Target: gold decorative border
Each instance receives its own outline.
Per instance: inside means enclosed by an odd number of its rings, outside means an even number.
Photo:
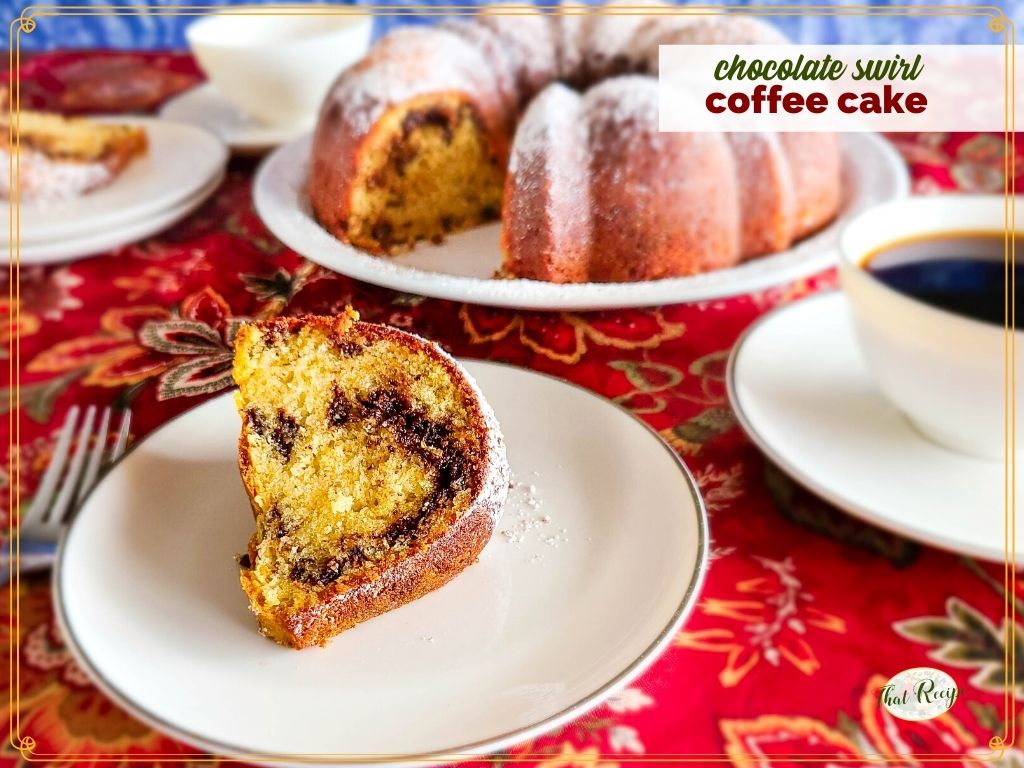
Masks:
[[[1005,162],[1005,261],[1007,277],[1004,359],[1005,439],[1004,479],[1005,505],[1004,617],[1009,635],[1004,650],[1004,719],[1008,733],[991,737],[988,744],[992,754],[974,756],[977,761],[998,760],[1016,743],[1016,702],[1013,694],[1016,658],[1012,633],[1016,622],[1015,517],[1016,320],[1014,307],[1015,227],[1015,26],[999,5],[897,5],[882,7],[867,5],[747,5],[698,5],[667,8],[660,6],[616,6],[614,0],[598,9],[585,6],[505,5],[500,8],[463,5],[418,6],[240,5],[95,6],[29,5],[9,24],[11,88],[9,103],[10,181],[10,256],[8,298],[15,311],[10,321],[15,330],[9,364],[8,420],[10,439],[10,480],[8,494],[12,520],[20,502],[20,471],[13,452],[20,441],[20,113],[20,37],[37,29],[37,19],[61,16],[198,16],[230,7],[232,14],[264,16],[284,15],[459,16],[551,13],[559,15],[726,15],[776,17],[797,16],[840,16],[975,17],[986,19],[989,31],[1004,38],[1005,144],[1008,150]],[[36,739],[20,732],[20,655],[14,642],[9,657],[10,744],[26,762],[63,761],[79,757],[94,763],[176,763],[208,759],[209,753],[172,753],[76,755],[35,753]],[[493,755],[447,754],[418,757],[395,755],[296,755],[242,754],[213,756],[224,762],[280,761],[297,762],[382,762],[433,763],[466,759],[489,762],[507,759]],[[12,556],[9,560],[11,625],[12,636],[17,630],[20,605],[20,531],[12,529]],[[708,763],[733,762],[726,753],[629,755],[630,763]],[[907,756],[880,753],[841,758],[846,762],[903,764]],[[819,762],[837,757],[836,753],[773,755],[770,759],[794,762]],[[921,763],[963,763],[963,755],[925,754],[914,756]],[[554,754],[515,752],[510,761],[551,759]],[[622,755],[588,753],[587,758],[621,760]]]

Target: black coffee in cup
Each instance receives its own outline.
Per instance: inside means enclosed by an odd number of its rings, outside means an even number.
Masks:
[[[937,308],[985,322],[1002,325],[1007,322],[1008,280],[1015,280],[1015,313],[1017,326],[1024,324],[1024,285],[1021,281],[1024,237],[1018,236],[1009,242],[1002,233],[967,232],[933,234],[897,241],[880,247],[866,257],[861,264],[869,273],[892,289]],[[1013,267],[1009,261],[1010,253],[1017,255]]]

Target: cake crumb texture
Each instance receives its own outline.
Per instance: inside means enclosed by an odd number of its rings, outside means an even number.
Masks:
[[[395,329],[363,323],[350,311],[336,318],[284,318],[242,326],[237,338],[233,375],[239,388],[235,399],[243,424],[239,445],[240,467],[257,525],[240,579],[264,633],[279,642],[298,647],[323,643],[337,632],[436,588],[474,561],[492,532],[508,487],[497,490],[508,470],[494,417],[463,370],[433,344]]]

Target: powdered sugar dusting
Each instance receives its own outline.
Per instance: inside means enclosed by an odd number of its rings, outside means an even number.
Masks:
[[[110,182],[114,175],[103,162],[79,162],[55,160],[36,150],[20,148],[19,184],[20,198],[23,203],[47,205],[74,198]],[[10,198],[11,192],[8,174],[0,174],[0,196]],[[6,149],[0,149],[0,163],[6,168],[10,161],[10,152]]]
[[[565,15],[540,14],[523,5],[499,4],[482,9],[482,14],[470,20],[451,21],[437,27],[400,27],[380,40],[362,61],[339,76],[328,97],[325,105],[339,105],[350,130],[365,134],[387,107],[427,93],[454,90],[476,95],[497,88],[506,107],[513,108],[559,76],[569,81],[606,76],[616,69],[657,71],[659,44],[718,43],[780,43],[786,40],[771,24],[744,17],[711,18],[675,14],[657,17],[642,14],[603,16],[599,14]],[[661,6],[660,0],[625,0],[617,5],[642,7]]]
[[[460,19],[443,22],[439,27],[462,37],[477,47],[484,56],[492,74],[508,118],[513,118],[519,106],[519,95],[516,80],[516,65],[513,52],[503,42],[496,32],[483,24]]]
[[[652,19],[651,15],[618,13],[610,15],[596,14],[586,17],[584,28],[584,62],[591,76],[602,77],[624,67],[632,69],[644,61],[643,52],[635,44],[637,36],[653,22],[660,23],[660,18]],[[669,8],[670,6],[658,0],[614,0],[615,8]]]
[[[556,83],[547,87],[530,105],[517,128],[513,150],[510,158],[508,172],[515,174],[520,167],[528,166],[533,158],[550,153],[563,153],[577,140],[577,134],[570,129],[581,122],[579,112],[580,98],[576,92],[566,86]]]
[[[486,450],[487,454],[487,469],[480,493],[475,503],[487,509],[496,527],[501,519],[508,493],[510,471],[508,464],[504,439],[497,419],[491,407],[486,401],[475,380],[463,369],[467,380],[477,395],[487,434]]]
[[[589,90],[584,97],[584,119],[590,123],[597,122],[612,122],[627,130],[650,132],[658,130],[658,89],[656,80],[647,76],[634,75],[613,78],[603,81]],[[635,137],[628,133],[620,137],[621,142],[628,143]]]
[[[390,33],[380,41],[369,57],[341,75],[328,94],[325,105],[339,105],[349,129],[357,133],[367,133],[388,107],[427,93],[441,91],[461,91],[467,93],[480,93],[491,86],[486,79],[491,70],[477,47],[449,31],[437,28],[417,27],[401,27]]]
[[[589,189],[590,161],[588,138],[588,124],[582,114],[582,98],[574,91],[558,83],[548,86],[531,104],[517,130],[509,165],[511,179],[506,191],[506,226],[508,230],[508,269],[519,276],[543,279],[585,279],[586,257],[592,242]]]
[[[501,529],[500,533],[504,540],[513,545],[538,542],[553,546],[568,541],[565,528],[556,527],[550,515],[545,512],[542,494],[532,476],[530,482],[514,479],[511,485],[505,522],[505,527]],[[533,559],[540,559],[536,554]]]
[[[593,274],[614,281],[678,274],[691,274],[734,265],[739,259],[739,226],[736,178],[732,155],[721,133],[663,133],[658,130],[659,87],[652,77],[628,76],[605,80],[586,94],[583,106],[591,127],[591,150],[595,159],[591,169],[594,222]]]
[[[492,29],[505,43],[515,67],[521,97],[529,98],[557,76],[558,68],[556,31],[545,15],[540,14],[534,9],[513,3],[492,5],[484,9],[484,15],[477,17],[477,22]]]
[[[554,30],[553,34],[557,47],[558,69],[560,78],[571,80],[579,74],[583,63],[584,55],[583,34],[585,27],[586,16],[574,14],[552,15],[551,22]],[[563,5],[575,5],[571,0]]]

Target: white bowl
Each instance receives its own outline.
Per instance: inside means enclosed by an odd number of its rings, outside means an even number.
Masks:
[[[1007,333],[1004,327],[938,309],[888,287],[863,267],[864,258],[883,246],[908,237],[946,233],[989,232],[1002,237],[1005,233],[1007,206],[1003,196],[969,195],[943,195],[903,199],[877,206],[852,219],[840,235],[840,274],[843,289],[849,299],[859,345],[871,372],[882,392],[929,439],[955,451],[987,459],[1002,459],[1007,447]],[[1024,199],[1017,197],[1012,201],[1017,221],[1024,220]],[[1016,331],[1016,349],[1024,349],[1024,332]],[[1024,381],[1019,359],[1017,381]]]
[[[185,36],[200,65],[219,92],[243,112],[269,126],[304,128],[312,126],[319,107],[331,83],[342,70],[362,57],[368,48],[372,30],[372,17],[364,14],[306,14],[260,15],[237,11],[226,11],[204,17],[188,27]]]

